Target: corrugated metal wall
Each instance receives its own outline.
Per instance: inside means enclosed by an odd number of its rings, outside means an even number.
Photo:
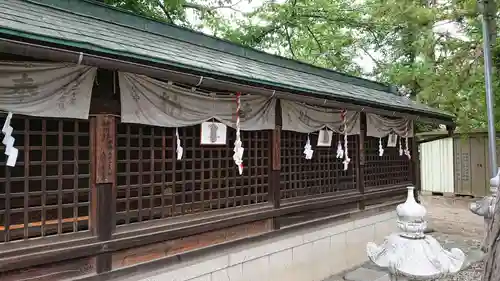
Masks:
[[[421,178],[422,190],[431,192],[454,193],[454,169],[453,138],[447,138],[420,144]]]

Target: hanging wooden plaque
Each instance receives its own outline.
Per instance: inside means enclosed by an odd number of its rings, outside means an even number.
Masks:
[[[227,136],[227,127],[225,124],[218,122],[205,122],[201,124],[201,145],[225,145]]]
[[[331,147],[333,135],[333,131],[327,130],[320,130],[319,133],[317,144],[318,147]]]
[[[395,133],[390,133],[388,136],[387,147],[396,147],[397,145],[398,135],[394,134]]]

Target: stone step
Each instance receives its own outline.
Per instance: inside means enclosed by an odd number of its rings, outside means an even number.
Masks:
[[[335,275],[321,281],[389,281],[388,273],[389,272],[381,268],[380,268],[372,262],[369,261],[340,275]]]
[[[339,278],[339,277],[334,276],[329,278],[328,278],[322,281],[344,281],[346,280],[340,279]]]
[[[380,270],[376,270],[371,268],[361,267],[360,267],[348,273],[343,278],[347,281],[390,281],[390,279],[388,273]]]
[[[390,281],[389,272],[385,269],[379,267],[370,261],[357,268],[345,274],[343,278],[339,278],[338,276],[334,276],[322,281]],[[477,262],[482,260],[485,254],[478,249],[468,251],[466,261],[464,265],[464,269]],[[448,243],[445,248],[449,249],[458,246],[453,243]]]

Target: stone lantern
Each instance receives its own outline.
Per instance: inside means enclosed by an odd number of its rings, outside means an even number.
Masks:
[[[476,202],[470,204],[469,208],[473,213],[483,217],[485,226],[485,237],[481,246],[481,250],[486,253],[486,234],[488,230],[489,223],[490,223],[492,218],[493,218],[495,206],[497,198],[497,193],[500,186],[500,168],[499,168],[496,176],[490,179],[490,189],[491,195],[483,197],[482,199]]]
[[[367,244],[367,253],[370,260],[380,267],[388,270],[392,281],[435,280],[457,273],[462,269],[465,263],[466,257],[463,251],[455,248],[450,251],[445,250],[436,239],[429,235],[424,234],[427,224],[424,218],[427,212],[425,208],[416,202],[413,191],[414,187],[408,187],[408,193],[406,202],[397,206],[397,224],[401,232],[392,234],[386,237],[384,243],[379,246],[371,242]]]

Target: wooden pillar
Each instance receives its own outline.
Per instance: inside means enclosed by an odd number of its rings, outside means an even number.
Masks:
[[[116,177],[116,119],[113,115],[103,114],[98,114],[91,119],[92,141],[92,178],[93,182],[92,189],[91,212],[91,231],[101,241],[109,240],[115,227],[116,195],[115,185]],[[111,270],[112,261],[111,252],[98,255],[95,259],[95,263],[97,274]]]
[[[280,101],[277,99],[275,110],[275,120],[276,124],[275,128],[272,132],[271,137],[271,142],[269,154],[271,158],[270,164],[269,183],[269,200],[275,209],[280,208],[280,201],[281,197],[280,188],[281,157],[281,125],[282,125]],[[272,217],[271,229],[276,230],[280,228],[278,220],[276,217]]]
[[[414,122],[413,131],[413,137],[411,140],[411,145],[410,152],[412,155],[410,162],[410,168],[411,182],[414,187],[414,195],[417,202],[420,203],[420,198],[419,196],[421,192],[420,168],[420,159],[419,146],[418,141],[416,135],[417,134],[416,129],[416,125]]]
[[[357,165],[356,182],[359,193],[364,195],[365,191],[365,186],[364,177],[366,157],[365,152],[366,125],[366,115],[363,111],[360,114],[360,133],[358,137],[357,155],[356,159]],[[364,197],[358,204],[359,210],[364,210],[365,206]]]

